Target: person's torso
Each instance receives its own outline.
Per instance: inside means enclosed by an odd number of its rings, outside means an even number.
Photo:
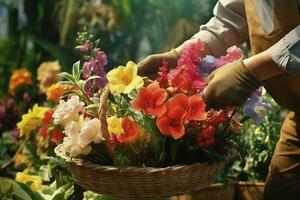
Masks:
[[[251,48],[252,54],[257,54],[269,48],[283,37],[290,31],[300,24],[299,4],[297,0],[245,0],[245,9],[247,18]],[[286,72],[265,81],[266,85],[265,86],[267,90],[280,105],[296,112],[300,112],[300,76],[293,75]]]

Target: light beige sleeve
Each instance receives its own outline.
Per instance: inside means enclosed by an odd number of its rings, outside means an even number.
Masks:
[[[192,38],[188,40],[176,49],[179,52],[181,52],[182,48],[187,44],[192,42],[199,38],[203,40],[208,46],[214,55],[217,56],[223,55],[225,53],[226,49],[234,45],[239,45],[246,41],[248,37],[248,29],[244,5],[244,0],[219,0],[215,6],[213,12],[214,16],[204,25],[201,25],[199,32],[195,34]]]

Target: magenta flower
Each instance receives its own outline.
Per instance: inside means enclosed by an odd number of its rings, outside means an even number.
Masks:
[[[5,119],[6,115],[6,110],[4,105],[0,105],[0,119],[1,121]]]
[[[88,52],[92,49],[92,45],[88,40],[85,44],[77,46],[74,48],[84,53]]]
[[[98,78],[91,80],[87,81],[86,85],[85,86],[85,91],[88,96],[92,96],[94,92],[99,90],[99,89],[104,87],[107,83],[106,74],[104,67],[107,63],[107,58],[106,54],[102,51],[96,51],[93,59],[84,63],[82,71],[82,75],[83,79],[87,79],[92,76],[98,76]]]
[[[6,101],[6,107],[8,110],[12,110],[14,108],[15,104],[15,103],[14,99],[10,98]]]

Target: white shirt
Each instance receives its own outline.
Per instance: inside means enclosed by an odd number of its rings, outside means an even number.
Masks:
[[[246,41],[248,37],[248,28],[244,5],[244,0],[220,0],[216,5],[213,12],[214,16],[204,25],[200,26],[199,32],[194,35],[188,42],[192,42],[196,38],[201,38],[211,49],[214,55],[219,56],[225,53],[226,49],[234,45],[239,45]],[[291,73],[296,73],[300,74],[300,25],[299,25],[291,31],[269,49],[267,49],[276,64],[283,69],[284,69]],[[263,28],[266,33],[272,32],[274,25],[274,0],[254,0],[254,3]]]

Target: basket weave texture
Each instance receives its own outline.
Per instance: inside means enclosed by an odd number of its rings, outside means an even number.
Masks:
[[[66,152],[65,152],[62,144],[55,148],[55,153],[60,157],[64,159],[68,168],[79,185],[86,189],[98,193],[118,197],[122,199],[141,199],[155,197],[166,197],[190,193],[190,192],[209,187],[213,182],[215,178],[225,165],[225,161],[210,163],[197,163],[189,165],[180,165],[163,168],[143,167],[127,167],[123,169],[120,169],[113,166],[101,166],[80,158],[73,158]],[[101,130],[104,137],[108,137],[106,110],[107,112],[107,101],[110,94],[107,85],[101,93],[98,117],[101,122]],[[228,159],[232,157],[230,152],[227,157]]]
[[[224,166],[225,162],[207,163],[197,163],[189,165],[180,165],[163,168],[139,167],[129,167],[121,169],[111,166],[102,166],[90,163],[91,162],[78,158],[71,158],[64,150],[63,146],[59,145],[55,150],[56,154],[65,160],[68,168],[77,182],[84,188],[97,193],[118,197],[122,199],[139,199],[153,197],[165,197],[189,193],[201,189],[209,187],[213,182],[218,173]]]

